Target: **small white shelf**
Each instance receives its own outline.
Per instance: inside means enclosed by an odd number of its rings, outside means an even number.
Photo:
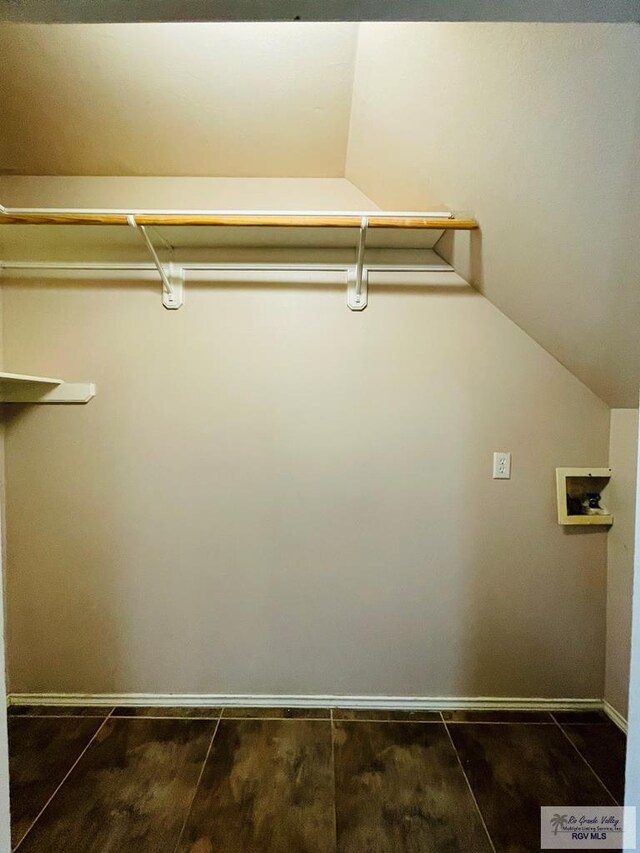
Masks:
[[[568,500],[572,498],[578,500],[594,490],[601,494],[607,486],[612,475],[612,468],[585,468],[567,467],[556,469],[558,523],[563,526],[582,525],[612,526],[613,522],[613,515],[589,515],[569,512]]]
[[[58,378],[45,377],[4,372],[0,372],[0,403],[87,403],[95,394],[95,385],[91,383],[70,383]]]
[[[28,375],[0,372],[0,383],[16,383],[46,385],[58,385],[62,384],[64,380],[56,378],[34,376]]]

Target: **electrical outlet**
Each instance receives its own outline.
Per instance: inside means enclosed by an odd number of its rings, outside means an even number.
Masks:
[[[511,473],[511,452],[494,452],[493,457],[493,479],[510,479]]]

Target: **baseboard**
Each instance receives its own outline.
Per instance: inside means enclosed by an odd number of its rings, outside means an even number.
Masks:
[[[147,693],[105,694],[12,693],[8,698],[9,705],[33,705],[136,706],[160,707],[173,706],[197,707],[201,706],[296,707],[327,707],[412,710],[541,710],[553,711],[568,710],[602,710],[603,700],[593,698],[467,697],[410,697],[388,696],[249,694],[151,694]]]
[[[604,712],[611,720],[619,728],[626,734],[627,733],[628,725],[627,721],[610,703],[605,700],[603,703],[602,708]]]

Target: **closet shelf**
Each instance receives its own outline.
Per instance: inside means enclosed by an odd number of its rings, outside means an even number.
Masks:
[[[68,383],[61,379],[4,372],[0,372],[0,403],[87,403],[95,394],[95,385],[91,383]]]
[[[19,383],[24,387],[35,384],[40,385],[51,385],[56,386],[62,384],[64,380],[56,378],[44,377],[28,375],[0,372],[0,385]]]
[[[365,255],[370,250],[387,249],[418,250],[424,253],[421,261],[391,265],[396,269],[431,273],[433,249],[444,233],[450,231],[470,232],[478,228],[478,223],[472,218],[455,217],[449,210],[398,211],[308,210],[177,210],[70,208],[11,208],[0,205],[0,225],[13,227],[0,228],[1,250],[0,268],[3,272],[17,263],[23,268],[30,262],[40,267],[61,258],[60,253],[87,257],[88,265],[99,260],[88,253],[130,259],[144,250],[152,261],[162,285],[162,304],[169,309],[179,309],[184,303],[184,254],[195,250],[212,253],[229,248],[254,251],[267,247],[281,253],[296,249],[355,248],[355,254],[344,272],[348,309],[361,312],[368,304],[368,277],[372,269]],[[245,271],[255,281],[253,264],[235,264],[234,275]],[[274,269],[287,267],[275,258]]]

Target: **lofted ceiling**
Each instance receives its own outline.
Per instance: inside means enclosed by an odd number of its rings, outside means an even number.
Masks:
[[[612,407],[637,407],[640,384],[640,260],[636,230],[640,212],[640,31],[637,24],[525,24],[343,23],[323,24],[259,24],[3,25],[0,29],[1,82],[0,93],[0,172],[6,175],[180,176],[349,179],[318,198],[368,198],[381,208],[424,209],[434,197],[479,219],[482,231],[469,244],[446,237],[439,247],[484,295]],[[257,199],[281,198],[283,189],[263,186]],[[218,184],[215,196],[224,200],[227,189]]]
[[[357,24],[284,24],[149,24],[0,27],[1,84],[0,89],[0,173],[45,175],[254,176],[343,177],[349,126]]]

